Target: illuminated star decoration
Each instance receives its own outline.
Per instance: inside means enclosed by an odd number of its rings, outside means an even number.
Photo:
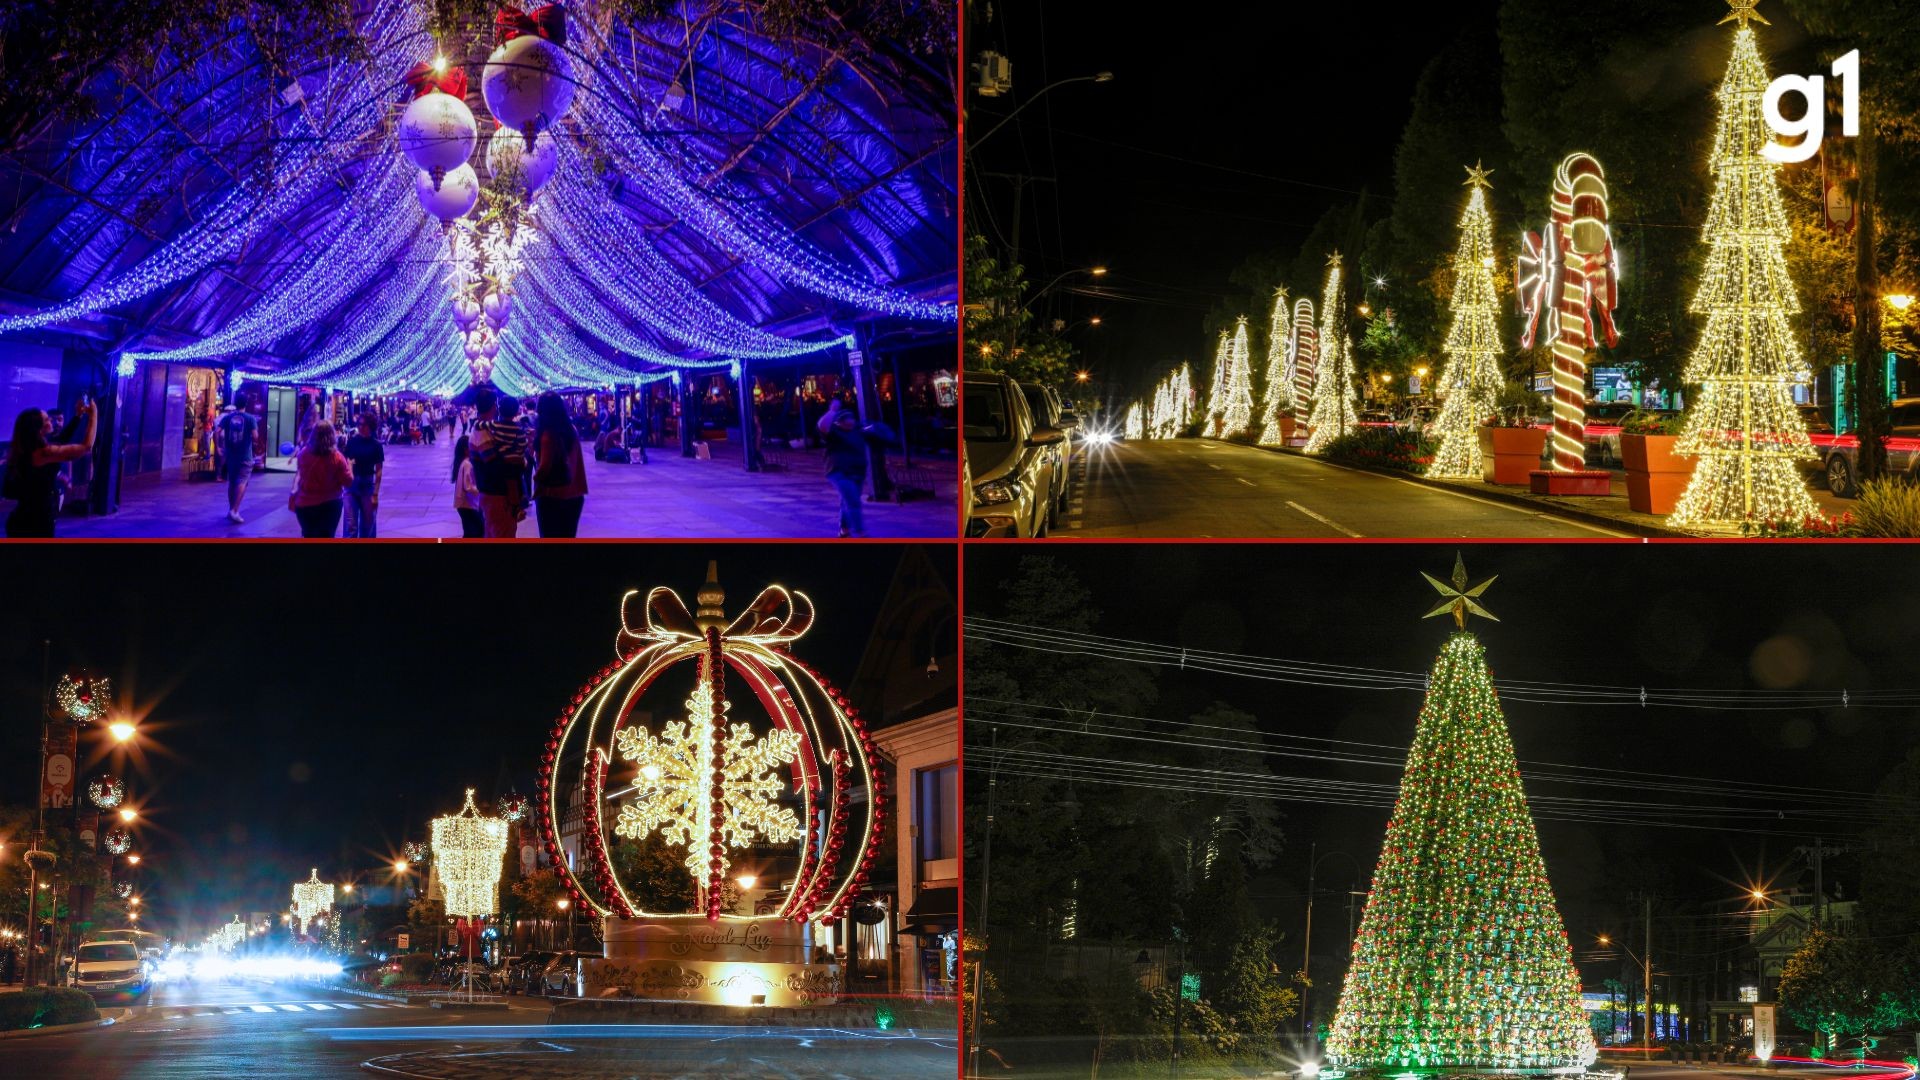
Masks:
[[[1451,611],[1459,628],[1464,631],[1468,614],[1478,615],[1492,621],[1501,621],[1475,601],[1497,579],[1496,575],[1471,588],[1467,588],[1468,579],[1462,556],[1457,552],[1451,586],[1422,571],[1422,576],[1445,598],[1422,617],[1428,619]]]
[[[728,860],[712,854],[702,840],[707,834],[717,793],[723,815],[721,829],[726,846],[744,848],[756,843],[756,833],[772,844],[799,839],[802,827],[792,809],[774,804],[784,787],[772,770],[796,759],[801,746],[798,732],[776,729],[757,741],[747,724],[730,724],[715,768],[713,693],[705,679],[688,700],[689,720],[668,722],[658,738],[644,728],[622,728],[615,740],[621,757],[637,764],[636,798],[620,808],[615,833],[636,840],[657,831],[666,843],[687,848],[685,864],[697,882],[708,880],[711,859],[720,859],[723,873]]]
[[[1468,178],[1462,185],[1486,188],[1490,189],[1491,185],[1487,178],[1497,170],[1483,168],[1478,160],[1475,166],[1467,168]]]
[[[1755,10],[1759,0],[1727,0],[1731,9],[1730,13],[1721,19],[1717,25],[1723,25],[1737,20],[1742,28],[1748,26],[1750,21],[1771,26],[1770,22]]]

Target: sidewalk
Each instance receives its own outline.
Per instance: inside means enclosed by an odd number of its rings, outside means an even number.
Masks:
[[[1396,470],[1374,469],[1342,462],[1326,461],[1327,465],[1395,477],[1426,486],[1533,509],[1574,520],[1614,528],[1647,538],[1699,538],[1725,535],[1702,530],[1679,529],[1668,525],[1666,516],[1639,513],[1629,508],[1624,469],[1611,468],[1610,493],[1606,496],[1560,496],[1534,495],[1528,488],[1492,484],[1473,479],[1459,480],[1434,478]],[[1809,492],[1820,513],[1834,519],[1849,510],[1852,500],[1839,498],[1822,488],[1810,487]],[[1313,457],[1296,448],[1264,446],[1257,448],[1274,453]]]

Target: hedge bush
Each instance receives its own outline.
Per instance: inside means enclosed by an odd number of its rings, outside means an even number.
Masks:
[[[1365,467],[1384,468],[1423,474],[1432,461],[1437,449],[1437,443],[1410,430],[1385,426],[1359,428],[1328,443],[1321,455],[1328,460]]]
[[[1883,479],[1865,482],[1851,512],[1863,536],[1878,538],[1910,538],[1920,536],[1920,485],[1900,479]]]
[[[30,988],[0,996],[0,1030],[16,1030],[85,1022],[99,1019],[99,1012],[92,998],[85,991],[69,988]]]
[[[406,982],[425,983],[430,979],[437,965],[435,957],[428,953],[411,953],[399,957],[400,973]]]

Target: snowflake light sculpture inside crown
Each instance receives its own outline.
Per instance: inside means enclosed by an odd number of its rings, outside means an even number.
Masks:
[[[861,892],[876,857],[887,798],[871,735],[845,697],[789,651],[813,623],[813,603],[803,594],[769,586],[742,612],[729,620],[713,564],[692,614],[678,595],[664,587],[624,596],[616,661],[599,670],[561,712],[545,745],[536,800],[543,842],[575,900],[603,916],[663,918],[700,915],[711,921],[772,919],[825,921],[842,917]],[[607,828],[617,837],[636,840],[652,837],[681,852],[699,896],[696,913],[643,911],[613,863]],[[648,689],[664,672],[684,662],[694,663],[697,676],[683,716],[648,729],[634,715]],[[755,863],[756,877],[782,883],[754,915],[724,914],[726,886],[737,859],[772,860],[773,873]],[[576,790],[587,807],[579,857],[571,867],[561,853],[556,823]],[[771,726],[759,733],[727,697],[729,675],[745,683]]]

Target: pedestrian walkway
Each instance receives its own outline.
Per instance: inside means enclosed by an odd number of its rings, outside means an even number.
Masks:
[[[334,1001],[231,1003],[154,1006],[145,1011],[148,1016],[168,1020],[182,1020],[196,1017],[270,1015],[289,1013],[303,1014],[368,1010],[417,1008],[403,1003],[375,1002],[346,1002]]]
[[[676,448],[651,451],[649,464],[614,464],[585,460],[589,490],[578,534],[585,538],[833,537],[838,531],[838,502],[815,452],[793,452],[789,468],[750,474],[740,464],[737,449],[712,460],[682,458]],[[118,513],[94,518],[62,517],[57,532],[63,538],[287,538],[301,535],[287,503],[294,477],[288,472],[255,472],[242,505],[243,526],[228,522],[225,483],[189,483],[172,471],[125,479]],[[461,530],[452,502],[452,441],[444,438],[433,444],[388,446],[377,532],[382,538],[458,538]],[[934,476],[935,497],[902,503],[868,503],[865,514],[869,537],[953,537],[956,533],[957,466],[950,459],[930,466],[916,459],[914,473]],[[519,535],[539,535],[530,509]]]

